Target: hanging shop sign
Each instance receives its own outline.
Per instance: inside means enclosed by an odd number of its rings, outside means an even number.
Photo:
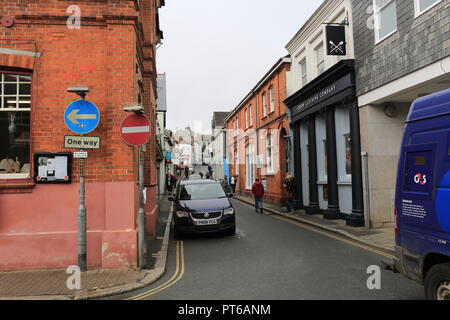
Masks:
[[[326,27],[327,50],[327,55],[338,56],[347,56],[346,43],[346,31],[345,26],[332,26],[330,25]]]

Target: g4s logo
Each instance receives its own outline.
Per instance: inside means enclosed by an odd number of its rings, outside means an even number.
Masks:
[[[425,185],[427,182],[427,176],[420,173],[419,173],[414,176],[414,182],[417,184]]]

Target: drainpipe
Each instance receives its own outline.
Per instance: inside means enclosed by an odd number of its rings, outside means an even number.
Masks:
[[[364,209],[365,227],[369,229],[371,228],[370,213],[370,200],[369,179],[368,158],[368,153],[366,152],[361,152],[362,164],[363,177],[364,195]]]

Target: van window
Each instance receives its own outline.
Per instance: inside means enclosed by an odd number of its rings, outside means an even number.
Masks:
[[[434,178],[435,146],[414,146],[406,149],[405,169],[403,187],[405,193],[409,193],[409,196],[419,198],[431,198],[433,190]]]

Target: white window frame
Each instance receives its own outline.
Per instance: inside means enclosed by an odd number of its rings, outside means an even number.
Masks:
[[[274,112],[275,108],[275,102],[274,95],[273,86],[272,84],[269,88],[269,97],[270,109],[270,113]]]
[[[240,166],[239,159],[239,150],[237,149],[234,154],[235,160],[235,175],[239,175],[239,164]]]
[[[263,110],[263,117],[266,117],[267,115],[267,97],[266,92],[263,92],[262,94]]]
[[[434,7],[441,2],[442,2],[442,0],[438,0],[433,4],[426,8],[421,11],[420,10],[420,0],[414,0],[415,8],[415,18],[419,17],[420,16]]]
[[[397,6],[397,0],[387,0],[387,1],[382,7],[378,8],[377,5],[377,0],[373,0],[373,6],[375,37],[375,44],[377,44],[383,41],[388,38],[392,35],[396,33],[398,29],[398,25]],[[380,13],[382,9],[392,3],[393,2],[394,2],[395,12],[395,25],[396,25],[395,29],[383,37],[381,39],[379,33],[381,28],[380,25]]]
[[[273,174],[274,172],[274,158],[273,147],[274,149],[273,142],[273,138],[272,134],[268,133],[266,137],[266,173],[269,174]]]
[[[245,128],[247,129],[249,127],[248,114],[248,109],[245,109]]]
[[[323,42],[322,42],[316,46],[315,49],[316,64],[317,70],[317,74],[320,75],[325,72],[325,47]],[[319,59],[319,53],[322,53],[322,58],[323,58],[320,62]],[[323,70],[321,71],[320,69],[323,65]]]
[[[0,74],[1,91],[0,92],[0,112],[28,112],[30,115],[30,123],[32,120],[31,111],[31,89],[32,75],[30,74],[15,73],[14,71],[7,72],[3,70]],[[28,149],[30,157],[28,165],[29,163],[30,172],[26,173],[0,173],[0,180],[16,180],[29,179],[31,176],[31,166],[32,162],[30,149]],[[5,94],[4,93],[5,84],[13,84],[14,82],[16,85],[16,94],[13,95]],[[30,94],[21,94],[19,88],[21,83],[30,85]],[[3,98],[10,98],[15,100],[10,100],[7,102],[13,103],[17,106],[13,107],[5,107]],[[7,74],[12,75],[18,77],[16,82],[8,81],[5,80],[5,75]],[[28,81],[20,81],[20,76],[26,77],[31,79]],[[30,105],[28,108],[24,107],[20,107],[20,104]],[[31,138],[30,136],[29,147],[31,149]],[[22,167],[26,163],[19,163]],[[24,159],[18,159],[22,161]]]
[[[252,126],[253,124],[253,118],[252,109],[252,105],[250,105],[248,111],[249,109],[249,125]]]
[[[255,176],[254,163],[254,148],[253,144],[250,144],[245,147],[246,161],[245,160],[246,168],[245,176],[246,184],[246,188],[247,190],[251,190]]]
[[[306,86],[306,85],[308,82],[308,71],[306,58],[305,58],[301,60],[299,64],[300,65],[300,69],[301,81],[302,87]],[[304,68],[306,70],[303,70],[303,66]],[[303,72],[304,71],[306,72]]]

